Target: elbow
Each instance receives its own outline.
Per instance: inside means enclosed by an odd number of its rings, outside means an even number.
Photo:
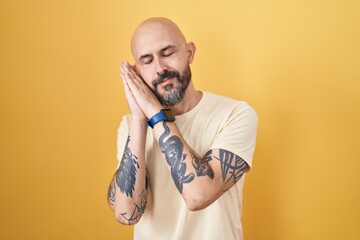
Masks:
[[[204,206],[203,204],[194,203],[190,204],[187,203],[186,206],[187,204],[187,209],[190,211],[198,211],[203,209],[207,207],[208,206]]]
[[[118,222],[123,225],[135,225],[140,219],[140,217],[133,219],[132,220],[131,215],[128,219],[126,215],[126,213],[123,213],[118,210],[113,211],[115,212],[115,218],[117,221]]]
[[[185,199],[186,205],[188,210],[191,211],[198,211],[204,209],[210,205],[213,201],[211,199],[199,196],[195,197],[193,197]]]

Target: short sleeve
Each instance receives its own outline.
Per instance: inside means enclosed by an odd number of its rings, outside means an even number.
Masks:
[[[218,148],[227,150],[237,155],[246,161],[249,166],[252,167],[252,161],[255,148],[257,128],[258,120],[257,115],[254,109],[250,107],[247,103],[243,102],[233,110],[224,122],[214,141],[212,145],[212,149]]]

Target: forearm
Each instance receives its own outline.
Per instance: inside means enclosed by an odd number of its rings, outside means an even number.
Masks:
[[[119,167],[115,173],[113,178],[110,184],[108,198],[109,204],[115,213],[115,217],[120,223],[127,224],[134,224],[138,222],[146,207],[147,181],[145,158],[145,143],[147,127],[146,122],[141,119],[131,119],[129,129],[129,133],[122,158]]]
[[[222,189],[223,183],[220,176],[215,175],[213,169],[219,163],[206,161],[206,158],[211,159],[212,152],[210,150],[204,158],[199,156],[184,140],[175,123],[169,122],[162,122],[157,124],[156,124],[153,130],[155,137],[158,141],[161,152],[163,153],[169,168],[170,173],[177,188],[182,195],[187,205],[190,210],[198,210],[207,206],[217,199],[223,193]]]
[[[174,122],[166,122],[171,119],[160,115],[160,122],[156,122],[153,130],[154,135],[165,158],[175,185],[184,198],[189,210],[198,210],[206,207],[217,199],[237,182],[245,171],[249,168],[246,162],[239,156],[225,149],[211,149],[205,157],[202,157],[198,154],[186,143]],[[127,63],[122,64],[122,75],[124,79],[125,92],[130,106],[136,106],[133,112],[140,112],[150,120],[163,108],[159,101],[149,87],[137,73],[134,68]],[[196,104],[200,98],[191,100],[189,95],[189,100],[192,104]],[[179,113],[184,110],[179,104]],[[165,87],[163,91],[168,91]],[[188,102],[182,106],[187,106]]]

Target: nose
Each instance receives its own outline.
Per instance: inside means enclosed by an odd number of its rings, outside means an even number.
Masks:
[[[168,69],[165,63],[160,59],[159,58],[156,62],[156,67],[157,75],[161,75],[162,74],[166,71],[168,70]]]

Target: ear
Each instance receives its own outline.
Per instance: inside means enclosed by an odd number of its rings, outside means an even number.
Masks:
[[[186,47],[187,53],[187,59],[189,64],[191,64],[193,61],[196,49],[196,47],[194,43],[193,42],[189,42],[189,44],[188,42]]]

